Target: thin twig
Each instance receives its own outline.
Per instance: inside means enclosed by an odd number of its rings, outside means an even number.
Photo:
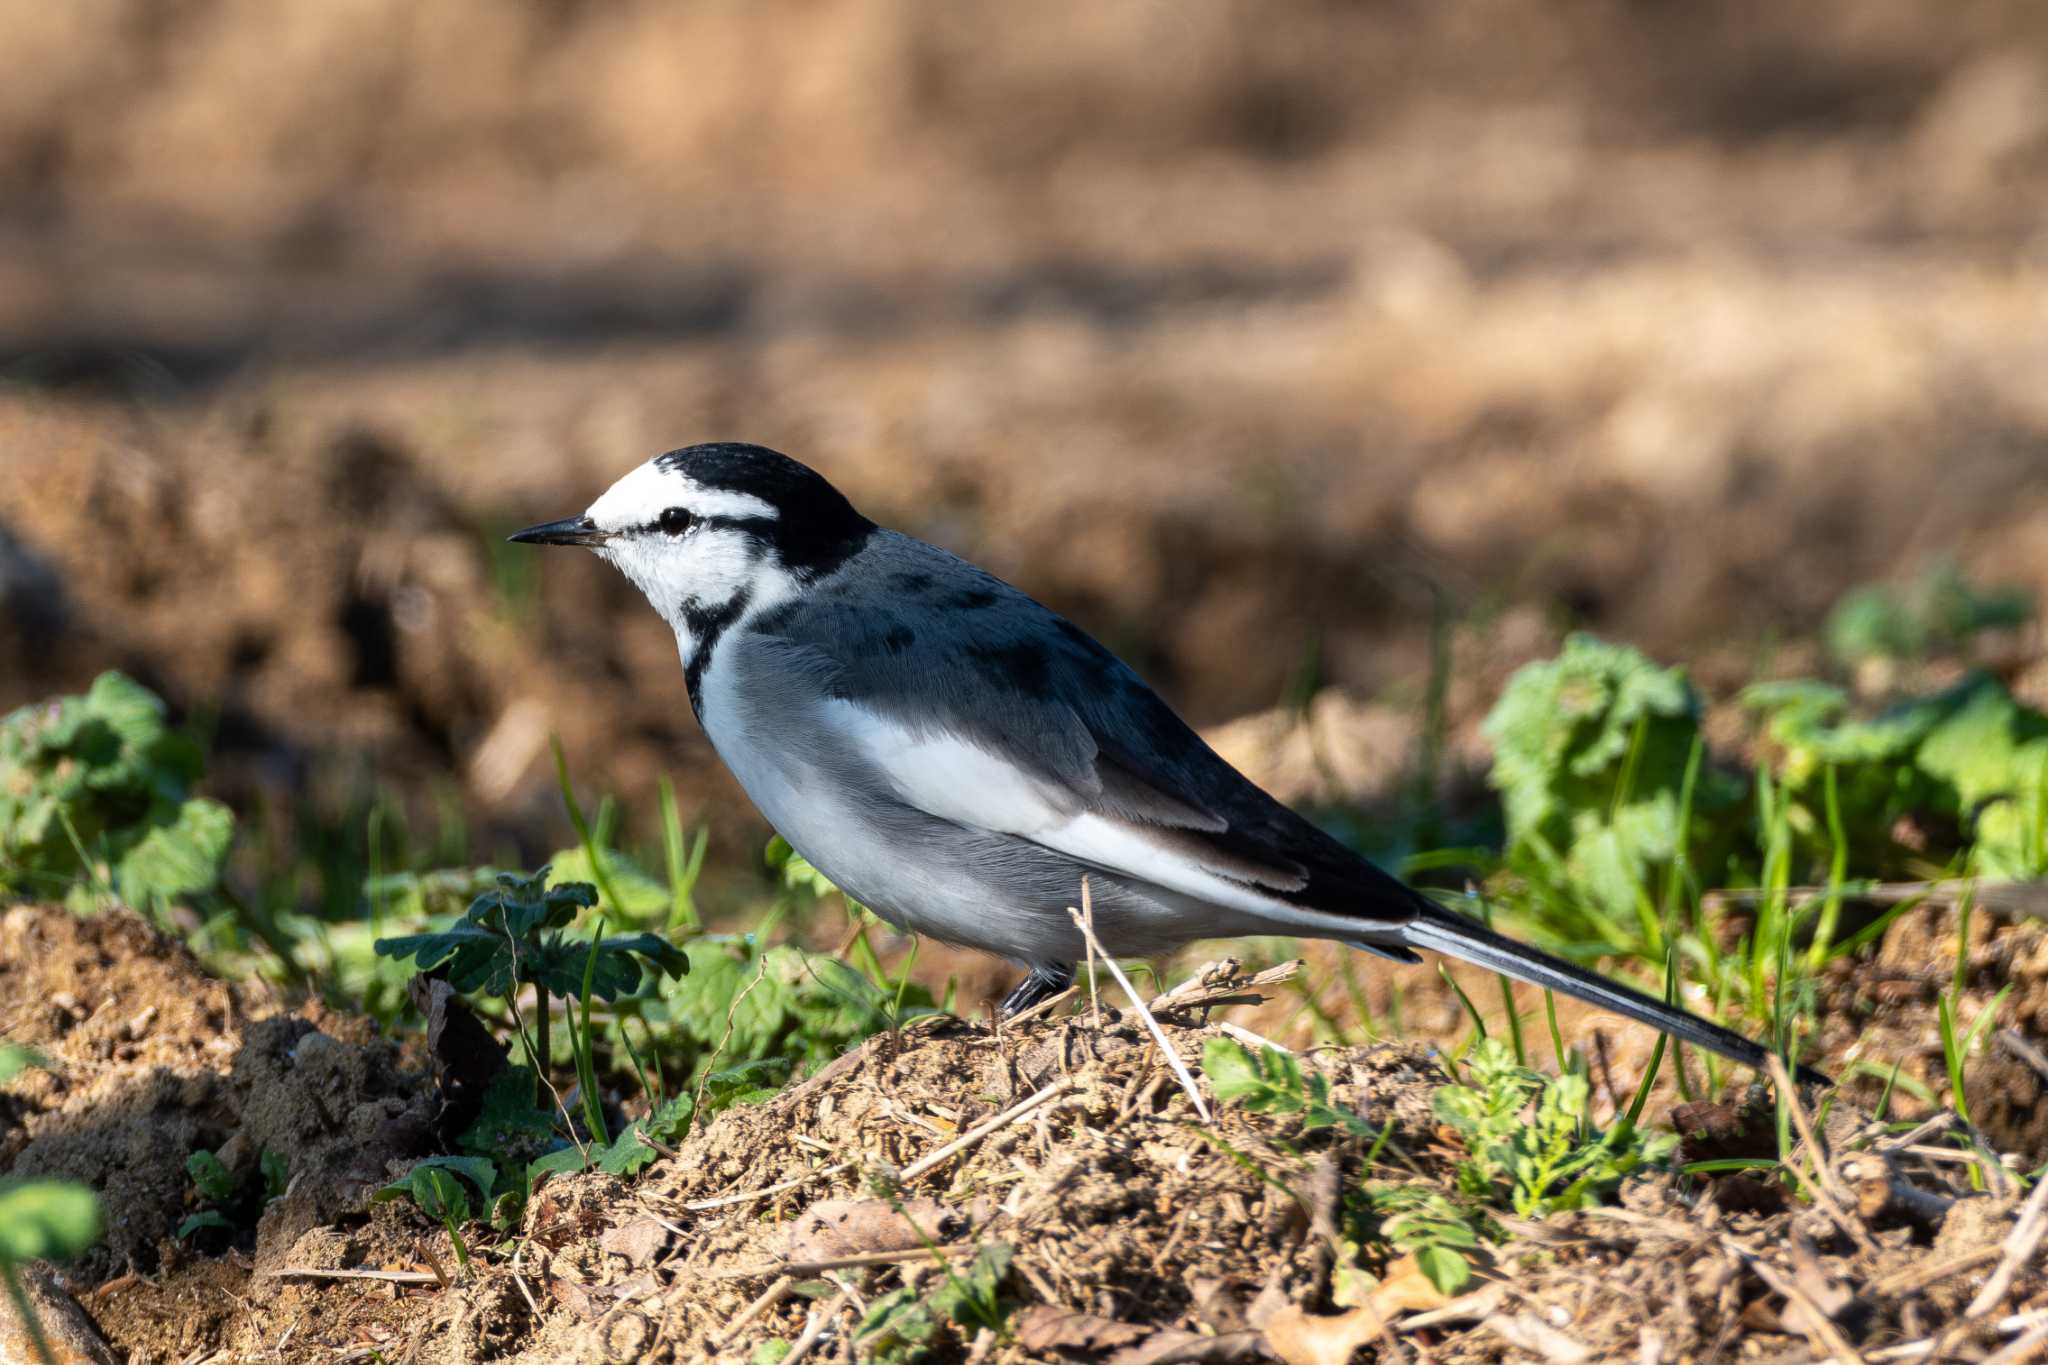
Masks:
[[[1083,930],[1086,952],[1086,965],[1093,1026],[1099,1031],[1103,1027],[1095,967],[1095,959],[1099,949],[1099,943],[1093,931],[1092,906],[1092,893],[1090,879],[1084,875],[1081,882],[1081,910],[1076,920]]]
[[[1073,998],[1078,990],[1078,986],[1071,985],[1005,1020],[998,1017],[998,1028],[1014,1028],[1048,1013],[1059,1005]]]
[[[1900,1151],[1917,1145],[1925,1139],[1950,1131],[1960,1122],[1959,1116],[1952,1110],[1942,1110],[1906,1132],[1879,1140],[1873,1146],[1880,1151]]]
[[[1021,1119],[1048,1101],[1070,1088],[1073,1082],[1066,1077],[1049,1084],[1017,1104],[976,1126],[952,1141],[903,1168],[898,1179],[906,1183],[925,1174],[959,1151],[978,1142],[990,1134]]]
[[[1070,1087],[1071,1081],[1064,1078],[1051,1084],[903,1169],[898,1178],[907,1181],[917,1178],[959,1151],[1023,1116]],[[813,1180],[839,1174],[852,1168],[854,1162],[842,1162],[822,1167],[774,1185],[735,1194],[682,1203],[683,1209],[696,1212],[744,1203],[793,1190]]]
[[[760,1278],[769,1275],[783,1275],[804,1278],[818,1276],[828,1271],[885,1265],[975,1250],[974,1245],[922,1246],[885,1251],[869,1252],[805,1261],[778,1261],[762,1265],[719,1268],[702,1272],[702,1278],[715,1280]]]
[[[1810,1342],[1817,1350],[1824,1351],[1834,1360],[1864,1365],[1864,1360],[1830,1317],[1792,1279],[1734,1238],[1724,1235],[1720,1240],[1725,1247],[1739,1256],[1768,1287],[1800,1310]]]
[[[1157,1021],[1141,1000],[1115,959],[1102,951],[1091,924],[1080,912],[1070,907],[1069,913],[1086,938],[1090,953],[1100,953],[1106,966],[1124,990],[1131,1003],[1150,1032],[1162,1055],[1178,1077],[1204,1123],[1214,1121],[1190,1072],[1168,1040]],[[1083,901],[1087,901],[1087,880],[1083,880]]]
[[[537,1320],[540,1315],[539,1308],[523,1277],[519,1272],[520,1260],[528,1243],[522,1242],[512,1258],[509,1269],[513,1281],[529,1309]]]
[[[767,954],[763,952],[754,978],[732,1001],[728,1008],[723,1034],[705,1062],[693,1099],[693,1112],[702,1113],[703,1096],[716,1061],[734,1032],[736,1013],[741,1004],[761,982],[765,975],[768,963]]]
[[[1887,1299],[1919,1292],[1951,1276],[1975,1270],[1998,1259],[2002,1255],[2000,1247],[1986,1245],[1923,1267],[1918,1265],[1876,1281],[1871,1285],[1871,1295],[1878,1299]]]
[[[2048,1347],[2048,1324],[2037,1327],[1984,1360],[1983,1365],[2019,1365],[2023,1362],[2035,1359]]]
[[[561,1093],[547,1073],[547,1062],[528,1038],[524,1021],[518,1004],[519,960],[518,943],[507,925],[504,930],[513,963],[514,988],[505,998],[513,1018],[514,1026],[534,1065],[539,1080],[555,1100],[556,1109],[562,1117],[569,1140],[577,1148],[584,1167],[591,1165],[588,1147],[577,1135],[575,1122]],[[544,1015],[549,1008],[544,994],[536,983],[527,983],[533,985],[537,1007]],[[535,1036],[539,1037],[540,1031],[537,1026]]]
[[[2004,1254],[1999,1264],[1978,1294],[1964,1311],[1964,1318],[1973,1319],[1985,1315],[2003,1301],[2019,1272],[2037,1251],[2048,1232],[2048,1180],[2041,1180],[2022,1207],[2004,1246]]]
[[[735,1194],[707,1199],[683,1202],[682,1207],[689,1211],[704,1211],[747,1202],[791,1191],[813,1180],[841,1173],[851,1168],[852,1162],[842,1162],[817,1168],[804,1174],[771,1186]]]
[[[824,1310],[811,1314],[804,1330],[798,1337],[791,1350],[783,1359],[783,1365],[797,1365],[816,1345],[833,1319],[848,1305],[850,1295],[843,1289],[839,1294]]]
[[[1148,1002],[1148,1007],[1156,1014],[1242,1003],[1262,1003],[1267,997],[1259,993],[1260,988],[1285,982],[1300,973],[1305,964],[1301,958],[1291,959],[1246,977],[1238,976],[1239,962],[1233,958],[1225,958],[1202,966],[1194,975]]]
[[[323,1280],[370,1280],[412,1285],[441,1283],[440,1279],[430,1272],[357,1269],[328,1269],[309,1267],[287,1267],[272,1273],[279,1278]]]
[[[1292,1050],[1234,1022],[1225,1020],[1216,1024],[1220,1031],[1242,1043],[1258,1048],[1269,1050],[1282,1055],[1292,1055]]]
[[[1849,1213],[1850,1194],[1833,1168],[1827,1151],[1818,1138],[1783,1059],[1773,1052],[1764,1059],[1782,1103],[1786,1106],[1802,1141],[1812,1154],[1817,1178],[1816,1187],[1822,1207],[1840,1230],[1865,1251],[1875,1251],[1876,1245],[1867,1228]]]
[[[775,1280],[732,1321],[724,1331],[711,1340],[710,1345],[715,1350],[721,1349],[735,1340],[748,1324],[787,1297],[797,1282],[794,1276],[786,1274]]]

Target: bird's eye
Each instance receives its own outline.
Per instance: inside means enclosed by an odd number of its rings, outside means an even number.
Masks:
[[[670,536],[681,536],[691,525],[691,515],[684,509],[677,507],[670,507],[661,512],[658,519],[658,524],[661,531]]]

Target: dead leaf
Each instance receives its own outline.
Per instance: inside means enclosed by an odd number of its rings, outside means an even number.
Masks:
[[[1390,1263],[1368,1305],[1387,1317],[1403,1312],[1435,1310],[1451,1302],[1422,1271],[1414,1254],[1407,1253]]]
[[[1031,1352],[1061,1351],[1093,1354],[1129,1345],[1144,1338],[1148,1329],[1137,1325],[1048,1305],[1035,1305],[1024,1310],[1016,1320],[1018,1345]]]
[[[596,1317],[607,1305],[591,1287],[565,1278],[551,1277],[546,1284],[554,1298],[578,1316],[587,1320]]]
[[[1035,1356],[1055,1355],[1084,1360],[1103,1360],[1106,1365],[1221,1365],[1261,1359],[1265,1355],[1262,1333],[1248,1330],[1207,1336],[1174,1328],[1155,1329],[1054,1306],[1038,1305],[1025,1310],[1016,1320],[1017,1344]]]
[[[1236,1362],[1263,1360],[1268,1357],[1263,1335],[1255,1331],[1246,1331],[1211,1337],[1167,1327],[1156,1332],[1144,1342],[1118,1351],[1108,1358],[1107,1365],[1232,1365]]]
[[[1357,1347],[1381,1338],[1391,1318],[1403,1312],[1434,1310],[1450,1302],[1422,1272],[1412,1252],[1392,1261],[1365,1303],[1340,1314],[1309,1314],[1297,1305],[1289,1305],[1267,1316],[1261,1324],[1270,1350],[1289,1365],[1345,1365]]]
[[[508,1053],[458,997],[448,981],[426,976],[414,976],[407,985],[408,994],[427,1019],[427,1040],[442,1105],[434,1123],[444,1137],[451,1138],[468,1128],[478,1116],[491,1081],[508,1065]]]
[[[788,1258],[800,1262],[828,1260],[843,1256],[914,1249],[929,1242],[944,1243],[958,1234],[960,1220],[956,1212],[932,1199],[913,1199],[896,1204],[882,1200],[831,1200],[815,1202],[791,1227]]]
[[[1335,1315],[1308,1314],[1294,1304],[1274,1314],[1265,1324],[1264,1334],[1268,1348],[1288,1365],[1347,1365],[1357,1347],[1379,1339],[1386,1328],[1386,1320],[1369,1304]]]
[[[603,1252],[623,1257],[631,1267],[637,1268],[652,1262],[667,1246],[672,1235],[661,1223],[651,1219],[641,1219],[608,1230],[601,1238],[600,1245]]]

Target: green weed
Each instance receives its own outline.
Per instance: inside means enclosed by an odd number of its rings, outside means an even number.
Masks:
[[[471,1203],[470,1189],[487,1202],[499,1177],[495,1165],[486,1158],[474,1156],[440,1156],[426,1159],[413,1166],[406,1175],[374,1192],[370,1202],[376,1203],[409,1197],[422,1212],[442,1223],[449,1237],[460,1269],[468,1270],[469,1252],[460,1230],[484,1206]]]
[[[87,1251],[101,1239],[101,1210],[98,1197],[91,1189],[76,1183],[46,1180],[16,1181],[0,1180],[0,1281],[37,1357],[47,1363],[55,1359],[39,1318],[20,1278],[19,1267],[32,1260],[68,1260]],[[0,1043],[0,1085],[27,1067],[46,1064],[32,1049]]]
[[[982,1245],[968,1264],[957,1269],[936,1253],[939,1263],[938,1283],[928,1290],[904,1286],[873,1299],[855,1332],[855,1348],[860,1358],[890,1365],[912,1365],[935,1357],[944,1329],[949,1326],[969,1343],[985,1328],[1000,1337],[1006,1332],[1008,1311],[1001,1294],[1013,1255],[1010,1245],[998,1242]]]
[[[678,978],[690,970],[686,953],[651,931],[609,938],[580,939],[565,932],[581,911],[597,905],[597,889],[585,882],[548,886],[549,867],[527,877],[498,873],[495,888],[475,898],[459,922],[441,930],[376,940],[375,952],[400,961],[411,959],[420,971],[441,974],[457,992],[514,999],[524,985],[536,992],[534,1038],[523,1038],[538,1085],[550,1071],[550,997],[614,1000],[639,988],[643,976],[642,961],[657,974]]]
[[[65,901],[82,910],[118,900],[146,911],[217,892],[234,825],[226,806],[191,794],[204,768],[201,750],[190,738],[169,729],[162,700],[118,672],[102,673],[85,694],[21,708],[0,719],[0,892]]]

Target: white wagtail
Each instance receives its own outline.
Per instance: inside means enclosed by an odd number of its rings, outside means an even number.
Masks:
[[[1089,878],[1096,934],[1109,953],[1144,956],[1210,937],[1276,934],[1332,939],[1407,964],[1425,948],[1582,999],[1752,1067],[1767,1055],[1753,1040],[1489,930],[1391,877],[1264,792],[1215,753],[1135,672],[1084,631],[1005,582],[939,548],[871,523],[817,472],[762,446],[718,442],[667,452],[626,474],[581,515],[520,530],[513,542],[589,546],[637,585],[675,631],[693,712],[754,803],[791,845],[845,892],[898,926],[1014,959],[1030,972],[1002,1005],[1014,1013],[1070,985],[1084,945],[1068,910]]]

